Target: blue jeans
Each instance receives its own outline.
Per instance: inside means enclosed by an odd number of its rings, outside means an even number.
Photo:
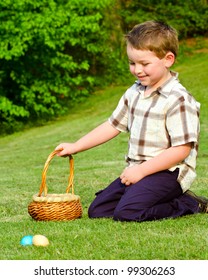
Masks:
[[[135,184],[128,186],[122,184],[120,178],[118,178],[114,181],[106,188],[96,193],[96,197],[90,206],[88,212],[90,218],[110,217],[118,221],[136,221],[138,222],[156,220],[167,218],[174,218],[185,215],[197,213],[198,211],[198,203],[191,197],[182,192],[181,185],[177,182],[178,172],[178,168],[172,172],[168,170],[163,171],[147,176]]]

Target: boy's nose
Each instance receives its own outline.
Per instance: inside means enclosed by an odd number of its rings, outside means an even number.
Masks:
[[[136,66],[135,68],[135,72],[137,75],[141,73],[142,73],[142,69],[141,66]]]

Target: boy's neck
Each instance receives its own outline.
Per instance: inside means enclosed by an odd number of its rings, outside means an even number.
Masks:
[[[165,79],[164,79],[159,83],[155,85],[151,86],[147,86],[144,92],[144,96],[146,97],[149,96],[155,91],[163,84],[172,77],[171,72],[169,71]]]

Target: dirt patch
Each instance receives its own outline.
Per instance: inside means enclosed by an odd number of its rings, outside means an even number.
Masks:
[[[188,46],[186,47],[193,49],[191,50],[195,52],[196,53],[208,53],[208,38],[199,37],[195,38],[191,38],[184,40],[180,41],[180,44],[183,45]]]

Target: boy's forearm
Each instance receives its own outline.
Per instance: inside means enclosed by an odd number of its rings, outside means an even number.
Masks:
[[[191,143],[189,143],[184,145],[173,147],[171,147],[163,152],[159,155],[141,164],[141,169],[144,175],[144,177],[151,174],[164,170],[168,169],[176,165],[184,160],[190,154],[191,148]]]
[[[86,150],[104,143],[108,141],[118,135],[120,132],[112,126],[110,124],[108,121],[106,121],[81,138],[77,141],[75,143],[77,150],[77,152],[80,152]]]
[[[191,143],[175,147],[172,147],[163,152],[159,155],[138,165],[137,164],[127,168],[123,171],[120,177],[121,178],[121,182],[127,185],[133,184],[139,181],[145,177],[151,174],[164,170],[168,169],[176,165],[184,160],[190,154],[191,148]]]
[[[62,143],[57,146],[55,150],[56,150],[60,151],[56,154],[59,156],[67,156],[73,154],[80,153],[78,152],[84,151],[99,145],[108,141],[118,135],[120,132],[112,126],[111,126],[109,122],[107,121],[96,128],[81,138],[77,141],[73,143]]]
[[[97,127],[81,138],[76,142],[75,143],[77,148],[77,152],[81,152],[82,151],[87,150],[94,147],[104,143],[108,141],[118,135],[120,132],[112,126],[110,124],[107,120],[106,122],[105,122]]]

